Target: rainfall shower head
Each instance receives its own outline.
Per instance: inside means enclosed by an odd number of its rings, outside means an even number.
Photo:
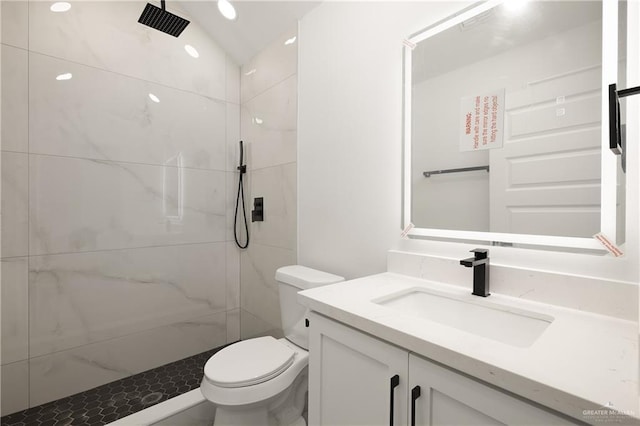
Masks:
[[[161,0],[161,8],[148,3],[142,13],[138,21],[140,23],[173,36],[178,37],[191,21],[185,19],[166,11],[165,6],[165,0]]]

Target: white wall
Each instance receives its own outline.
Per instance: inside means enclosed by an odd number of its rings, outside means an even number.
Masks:
[[[300,30],[299,142],[299,262],[351,278],[384,271],[386,267],[386,250],[407,245],[400,238],[402,99],[402,39],[464,7],[467,3],[449,2],[326,2],[302,18]],[[638,282],[638,175],[633,171],[628,174],[627,201],[627,256],[624,260],[562,253],[553,253],[495,247],[492,251],[493,259],[498,263],[571,273],[615,278]],[[407,244],[410,250],[454,257],[464,256],[469,245],[413,241]],[[638,161],[638,152],[631,148],[631,170]],[[630,138],[638,137],[631,129]]]
[[[351,278],[384,271],[386,267],[386,251],[391,248],[400,232],[400,199],[402,104],[402,40],[427,25],[445,17],[464,5],[460,3],[414,2],[325,2],[302,18],[300,27],[299,90],[299,225],[298,254],[300,263]]]

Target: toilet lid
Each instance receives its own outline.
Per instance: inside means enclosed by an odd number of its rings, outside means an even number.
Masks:
[[[294,350],[270,336],[255,338],[233,344],[219,351],[208,360],[204,368],[205,377],[212,383],[221,387],[233,388],[249,386],[264,382],[282,373],[293,363],[295,354]]]

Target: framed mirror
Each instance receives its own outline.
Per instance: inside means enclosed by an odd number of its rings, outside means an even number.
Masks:
[[[616,1],[582,1],[487,1],[473,6],[410,37],[404,46],[404,100],[403,227],[413,226],[408,235],[419,237],[482,241],[505,245],[513,244],[560,247],[571,249],[602,250],[603,245],[592,236],[602,234],[616,244],[624,240],[624,179],[619,158],[609,151],[607,89],[625,67],[623,54],[619,57],[618,17],[624,10]]]

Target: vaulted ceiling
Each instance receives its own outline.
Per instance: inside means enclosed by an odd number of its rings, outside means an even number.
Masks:
[[[321,3],[320,1],[231,1],[237,10],[238,16],[236,20],[230,21],[220,15],[215,0],[205,1],[181,1],[180,5],[201,27],[205,29],[214,40],[240,65],[244,64],[284,32],[297,25],[297,21],[306,13]]]

